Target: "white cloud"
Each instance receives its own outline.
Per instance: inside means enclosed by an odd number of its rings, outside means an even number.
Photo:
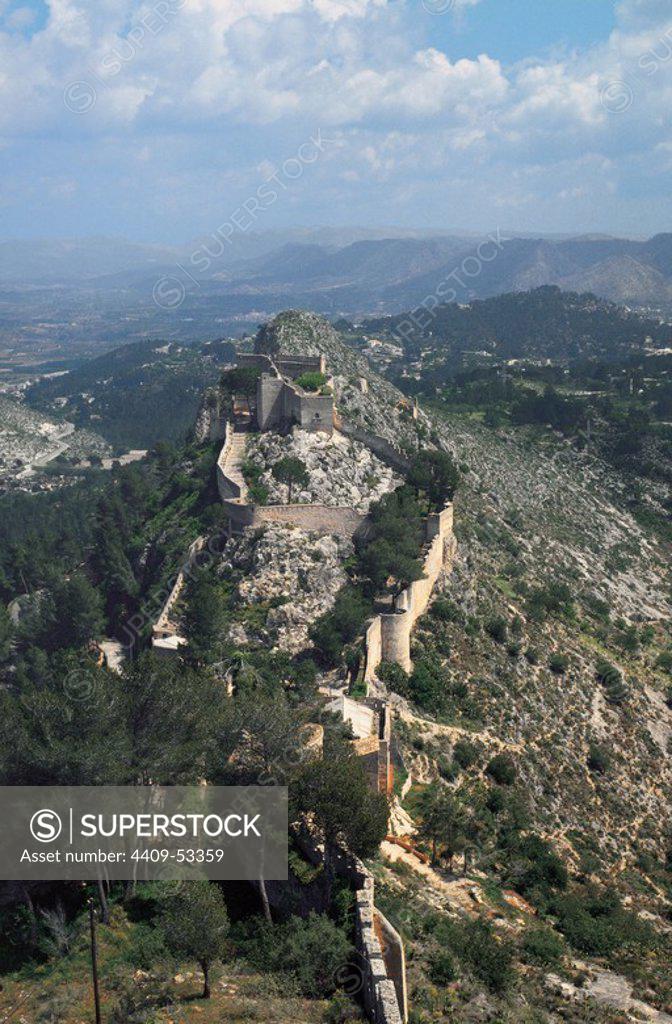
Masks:
[[[451,60],[438,46],[423,45],[412,0],[167,0],[169,12],[157,21],[157,0],[48,0],[49,21],[32,35],[0,33],[0,130],[6,139],[58,130],[63,138],[84,138],[99,146],[115,132],[132,144],[131,132],[151,133],[152,140],[182,140],[188,162],[192,138],[202,137],[207,158],[217,162],[219,174],[257,175],[256,167],[270,165],[319,126],[340,135],[338,162],[325,160],[315,177],[353,183],[371,180],[395,183],[401,196],[429,169],[436,180],[461,181],[475,189],[474,174],[497,190],[503,202],[520,206],[522,193],[504,181],[523,169],[552,179],[552,194],[567,203],[582,200],[575,175],[616,175],[599,167],[599,160],[644,161],[669,140],[666,126],[672,104],[672,35],[670,0],[622,0],[614,34],[586,53],[545,60],[529,60],[507,69],[491,55]],[[82,117],[63,102],[64,91],[73,83],[90,83],[95,101]],[[150,155],[132,162],[151,171],[163,148],[152,143]],[[255,157],[239,157],[228,133],[236,134]],[[453,12],[475,6],[478,0],[454,0]],[[598,161],[587,170],[576,162],[588,156]]]

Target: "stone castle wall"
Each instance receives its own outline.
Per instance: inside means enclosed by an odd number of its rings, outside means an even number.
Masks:
[[[257,402],[256,415],[259,429],[263,431],[295,422],[304,430],[334,431],[334,395],[322,395],[305,392],[294,380],[306,372],[325,372],[325,360],[323,356],[309,357],[284,355],[240,354],[237,365],[261,369],[261,374],[257,387]]]
[[[334,857],[334,866],[337,874],[348,879],[355,891],[355,942],[357,954],[358,984],[357,994],[361,996],[368,1017],[372,1024],[406,1024],[408,1017],[408,1003],[404,944],[398,933],[375,906],[375,878],[360,860],[351,854],[341,851]],[[304,832],[296,837],[301,849],[313,863],[321,863],[324,855],[312,838]]]
[[[205,545],[206,537],[200,536],[193,542],[188,551],[184,564],[178,573],[165,603],[152,629],[152,645],[158,652],[167,651],[175,651],[187,641],[180,635],[179,628],[172,618],[174,608],[184,588],[188,575],[198,560],[199,555]]]
[[[227,423],[224,443],[217,462],[217,482],[220,498],[229,519],[231,532],[239,532],[248,527],[258,528],[271,523],[285,524],[323,535],[334,534],[350,539],[363,525],[367,517],[349,507],[327,506],[322,504],[256,505],[245,501],[240,483],[235,477],[239,471],[238,466],[234,467],[232,450],[234,433],[232,425]]]
[[[225,503],[232,499],[239,499],[241,496],[241,489],[239,483],[233,479],[228,470],[228,463],[231,452],[232,444],[233,428],[231,424],[227,422],[224,435],[224,444],[220,452],[216,467],[217,484],[219,493],[221,500]]]
[[[361,861],[351,855],[345,855],[337,871],[349,878],[355,889],[355,939],[361,977],[361,993],[366,1012],[373,1024],[404,1024],[408,1017],[408,1006],[405,957],[402,938],[375,906],[375,881],[372,874]]]
[[[417,619],[425,613],[439,576],[451,566],[455,545],[453,526],[453,507],[451,502],[441,513],[429,515],[426,522],[426,534],[428,543],[423,564],[424,578],[414,582],[396,598],[394,612],[377,616],[369,625],[366,635],[366,658],[365,681],[371,683],[381,661],[394,662],[409,672],[412,668],[410,653],[411,634]]]
[[[238,532],[247,527],[258,528],[268,524],[283,524],[324,535],[335,534],[350,540],[364,523],[366,517],[349,508],[307,504],[262,506],[224,500],[224,507],[229,517],[232,532]]]
[[[387,440],[356,425],[336,413],[334,424],[341,433],[365,445],[384,462],[388,464],[402,474],[406,473],[410,467],[410,463],[402,451],[394,446]]]

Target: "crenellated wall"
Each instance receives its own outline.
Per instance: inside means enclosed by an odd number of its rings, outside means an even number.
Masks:
[[[365,681],[369,684],[375,677],[376,671],[381,661],[397,663],[406,671],[412,670],[410,651],[412,630],[418,618],[425,613],[439,576],[450,568],[455,550],[455,541],[453,529],[453,506],[451,502],[440,513],[428,515],[426,522],[426,535],[427,543],[423,565],[425,578],[415,581],[396,598],[394,612],[379,615],[370,622],[366,635],[366,658]]]
[[[373,875],[357,858],[346,856],[339,872],[349,877],[355,888],[355,924],[356,944],[361,974],[361,993],[366,1012],[373,1024],[404,1024],[408,1016],[408,1006],[404,947],[400,936],[375,906],[375,881]]]

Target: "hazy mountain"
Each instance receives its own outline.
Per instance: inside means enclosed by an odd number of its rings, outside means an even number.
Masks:
[[[53,239],[24,241],[12,240],[0,242],[0,280],[25,284],[34,283],[69,283],[89,281],[104,275],[117,273],[126,270],[148,270],[163,263],[175,263],[179,251],[173,247],[135,243],[121,239],[89,238],[85,239]]]
[[[404,307],[419,303],[438,290],[445,296],[448,289],[454,290],[456,299],[485,298],[508,292],[526,290],[550,284],[572,291],[590,291],[602,298],[631,305],[668,307],[672,299],[672,235],[659,235],[645,242],[620,239],[581,238],[557,241],[539,238],[535,239],[514,238],[503,242],[495,259],[480,259],[478,247],[467,253],[467,264],[463,258],[408,279],[401,287],[396,285],[385,290],[384,301]],[[494,250],[491,245],[484,250],[488,258]],[[472,270],[478,265],[478,273]]]

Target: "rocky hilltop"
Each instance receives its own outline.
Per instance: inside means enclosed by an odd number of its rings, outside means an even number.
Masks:
[[[288,311],[279,315],[260,330],[255,346],[257,352],[280,352],[299,355],[324,355],[330,372],[333,376],[337,408],[344,420],[381,437],[400,450],[415,452],[428,435],[430,420],[422,413],[414,420],[410,401],[397,389],[373,370],[366,358],[343,344],[337,333],[326,320],[314,314],[297,311]]]

